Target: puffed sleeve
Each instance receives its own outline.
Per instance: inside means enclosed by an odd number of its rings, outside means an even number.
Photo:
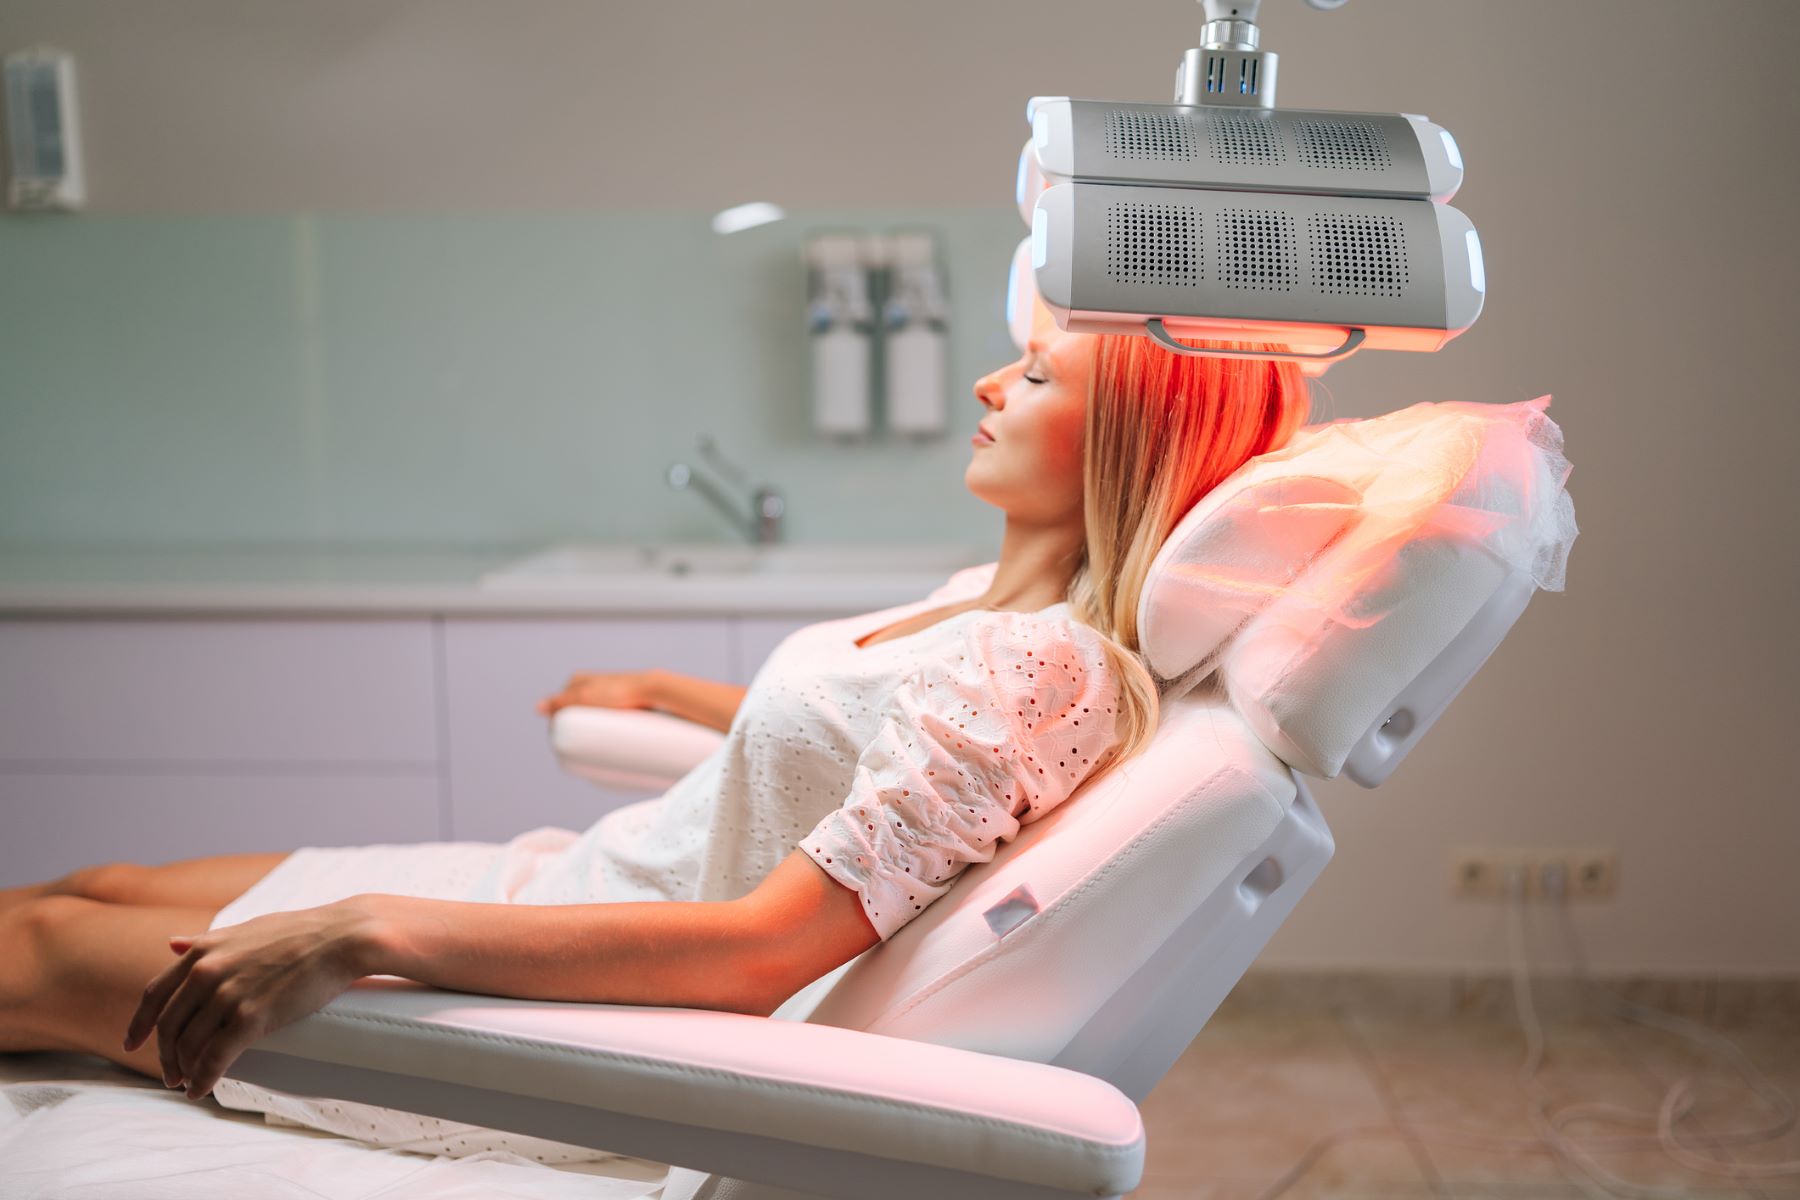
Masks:
[[[998,847],[1075,792],[1114,743],[1117,688],[1098,633],[1077,620],[999,611],[969,621],[952,649],[932,654],[895,688],[875,737],[859,755],[849,794],[800,844],[826,873],[861,895],[869,920],[884,941],[948,889],[968,863],[991,861]]]

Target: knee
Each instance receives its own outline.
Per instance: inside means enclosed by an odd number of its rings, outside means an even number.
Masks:
[[[59,939],[66,936],[66,926],[83,911],[92,909],[96,902],[80,897],[51,894],[34,898],[0,911],[0,1011],[14,1007],[31,993],[52,948]]]
[[[32,899],[0,913],[0,924],[5,927],[7,944],[37,950],[56,940],[71,921],[94,909],[96,901],[81,896],[54,893]]]
[[[53,993],[49,972],[58,940],[67,937],[67,925],[85,911],[92,911],[98,903],[84,898],[54,894],[37,897],[0,911],[0,1051],[72,1049],[51,1033],[52,1017],[46,1015],[46,996]]]
[[[128,903],[137,890],[147,867],[128,863],[110,863],[81,868],[67,874],[53,884],[48,896],[77,897],[112,903]]]

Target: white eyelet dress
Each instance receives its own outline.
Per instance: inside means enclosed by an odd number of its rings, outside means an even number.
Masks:
[[[212,928],[370,892],[492,903],[567,904],[639,900],[728,900],[748,894],[797,847],[858,896],[883,941],[949,889],[968,863],[991,861],[998,845],[1061,803],[1088,777],[1114,742],[1117,691],[1099,634],[1074,618],[1066,601],[1035,612],[964,610],[918,631],[858,647],[857,640],[926,611],[979,596],[989,586],[996,563],[964,569],[922,601],[874,613],[809,625],[785,638],[756,673],[723,744],[660,797],[611,810],[584,833],[553,827],[536,828],[504,844],[453,842],[297,850],[214,918]],[[226,1078],[213,1093],[225,1107],[264,1112],[268,1121],[334,1132],[380,1146],[455,1156],[500,1149],[552,1164],[622,1159],[601,1151],[372,1106],[281,1094]],[[638,1177],[647,1159],[620,1161]]]

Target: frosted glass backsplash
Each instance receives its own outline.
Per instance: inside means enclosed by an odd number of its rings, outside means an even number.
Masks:
[[[1023,229],[1013,208],[811,212],[722,238],[709,229],[710,213],[553,215],[196,217],[0,216],[0,543],[71,544],[247,541],[460,544],[569,539],[733,539],[740,536],[698,496],[666,485],[668,463],[693,459],[696,435],[711,432],[725,453],[786,493],[788,541],[965,541],[998,545],[1001,514],[969,495],[961,480],[981,410],[969,390],[978,376],[1016,357],[1002,318],[1007,263]],[[939,236],[951,294],[950,431],[924,446],[888,439],[840,448],[820,441],[810,425],[801,244],[815,230],[929,228]]]

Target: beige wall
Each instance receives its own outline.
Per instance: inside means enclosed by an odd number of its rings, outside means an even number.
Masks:
[[[1425,112],[1457,134],[1469,173],[1457,203],[1483,231],[1491,298],[1478,326],[1439,355],[1362,355],[1327,376],[1331,415],[1364,415],[1430,398],[1509,402],[1551,391],[1575,469],[1570,483],[1582,527],[1564,595],[1539,595],[1505,645],[1388,785],[1370,794],[1334,781],[1317,789],[1339,837],[1338,859],[1262,960],[1270,965],[1494,968],[1505,960],[1500,911],[1447,901],[1448,854],[1463,846],[1609,848],[1622,856],[1619,899],[1581,913],[1595,964],[1615,971],[1800,972],[1800,800],[1792,783],[1800,603],[1796,413],[1789,356],[1794,330],[1798,6],[1784,1],[1692,3],[1669,0],[1363,0],[1324,14],[1292,0],[1265,0],[1265,45],[1280,52],[1284,106]],[[0,50],[45,39],[79,54],[93,209],[106,212],[447,211],[710,208],[756,197],[794,205],[987,205],[1008,196],[1031,93],[1160,100],[1199,22],[1192,0],[941,0],[624,3],[167,0],[0,0]]]

